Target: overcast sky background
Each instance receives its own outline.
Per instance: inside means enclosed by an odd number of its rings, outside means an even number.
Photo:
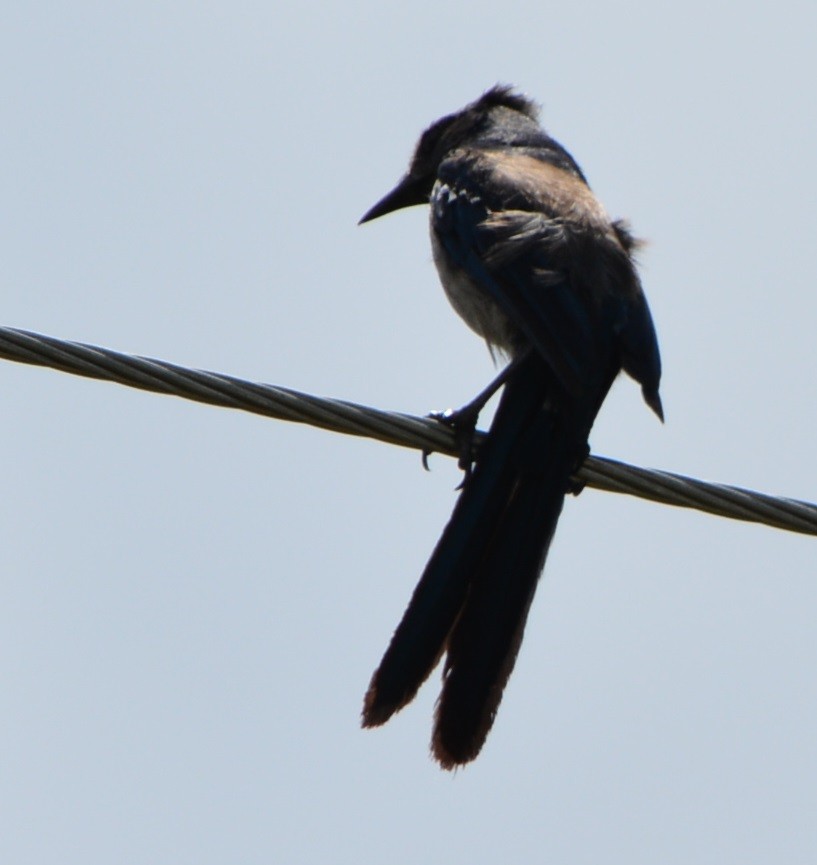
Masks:
[[[814,539],[589,490],[567,504],[497,723],[478,762],[454,775],[439,771],[427,751],[438,673],[411,706],[380,731],[359,730],[362,694],[455,500],[456,468],[439,455],[425,474],[416,452],[5,362],[0,365],[4,505],[0,513],[0,860],[9,863],[497,863],[812,863],[817,857],[817,580]],[[663,348],[665,427],[655,420],[628,379],[617,383],[592,433],[594,453],[812,501],[817,499],[815,458],[817,116],[814,2],[618,2],[102,3],[7,3],[0,12],[0,270],[4,324],[418,415],[465,401],[494,374],[486,349],[450,311],[431,265],[425,213],[420,207],[359,228],[356,220],[400,177],[420,130],[498,81],[515,83],[543,104],[543,123],[574,154],[607,207],[649,241],[641,270]]]

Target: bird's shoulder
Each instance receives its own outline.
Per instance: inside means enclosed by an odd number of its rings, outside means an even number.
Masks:
[[[497,148],[461,148],[451,153],[441,162],[437,176],[437,195],[442,188],[449,198],[453,194],[482,204],[487,212],[514,211],[532,212],[569,224],[577,230],[585,228],[610,232],[611,222],[604,208],[595,196],[575,163],[561,151],[544,148],[511,147]]]

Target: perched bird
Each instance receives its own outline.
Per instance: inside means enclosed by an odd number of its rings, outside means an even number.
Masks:
[[[362,718],[364,727],[381,725],[411,700],[445,653],[442,689],[436,708],[431,749],[441,766],[449,770],[476,758],[485,741],[519,650],[528,612],[566,494],[578,490],[571,477],[587,456],[589,432],[611,385],[622,369],[640,384],[645,402],[664,420],[659,394],[660,360],[654,326],[632,257],[636,243],[623,222],[610,220],[572,156],[539,126],[535,104],[508,86],[495,86],[463,109],[437,120],[420,137],[407,172],[394,189],[363,215],[362,223],[408,206],[430,204],[430,231],[434,260],[449,301],[466,323],[510,362],[502,378],[503,391],[488,435],[478,452],[473,471],[467,472],[457,503],[366,694]],[[482,402],[453,415],[466,444]]]

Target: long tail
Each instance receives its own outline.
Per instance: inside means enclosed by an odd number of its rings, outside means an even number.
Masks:
[[[467,482],[364,698],[363,726],[379,726],[410,701],[446,651],[442,692],[437,705],[432,752],[445,769],[474,760],[486,739],[519,650],[531,601],[555,530],[571,476],[585,455],[589,429],[600,400],[570,412],[547,407],[550,376],[540,358],[531,356],[505,386],[498,409],[475,468]]]

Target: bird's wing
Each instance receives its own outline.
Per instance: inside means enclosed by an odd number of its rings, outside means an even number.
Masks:
[[[520,334],[544,358],[563,391],[574,398],[580,397],[598,372],[607,373],[614,356],[646,386],[660,375],[656,341],[649,312],[627,249],[595,197],[580,177],[532,156],[505,151],[460,152],[443,163],[431,203],[433,231],[452,263],[494,301]]]

